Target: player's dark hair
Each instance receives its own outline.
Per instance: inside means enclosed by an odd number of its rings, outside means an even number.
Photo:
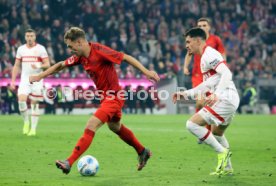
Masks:
[[[197,37],[203,38],[201,39],[206,40],[206,36],[207,38],[205,31],[203,29],[196,27],[189,29],[185,34],[184,36],[186,37],[189,36],[192,38]]]
[[[84,30],[80,29],[82,28],[76,27],[72,27],[68,30],[67,30],[64,36],[64,40],[67,40],[68,39],[72,41],[76,41],[77,39],[81,38],[85,39],[85,34]]]
[[[204,17],[200,18],[197,20],[197,24],[199,22],[205,21],[203,22],[207,22],[211,27],[212,21],[211,23],[211,19]]]
[[[35,33],[36,34],[35,30],[31,29],[32,28],[27,28],[29,29],[25,30],[25,33]]]

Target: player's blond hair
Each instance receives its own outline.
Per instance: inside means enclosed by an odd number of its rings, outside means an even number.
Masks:
[[[207,22],[211,27],[212,22],[210,21],[212,20],[206,17],[201,17],[203,18],[199,18],[197,21],[197,23],[200,22],[204,21]]]
[[[76,27],[72,27],[68,30],[67,30],[64,36],[64,40],[68,40],[75,41],[80,38],[86,39],[85,38],[85,34],[84,30],[80,29],[82,28]]]

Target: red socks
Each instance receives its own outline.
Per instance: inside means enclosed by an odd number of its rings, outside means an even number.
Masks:
[[[75,161],[85,152],[92,142],[93,138],[94,138],[95,132],[88,129],[85,129],[85,130],[82,137],[80,138],[75,147],[70,157],[69,157],[66,159],[70,162],[69,163],[71,167]],[[123,125],[121,125],[121,127],[117,134],[121,139],[131,146],[134,147],[138,154],[142,153],[143,149],[144,151],[144,146],[140,144],[140,143],[136,137],[134,135],[132,131],[127,128]]]
[[[138,154],[142,153],[143,149],[144,151],[144,146],[141,144],[140,143],[131,130],[126,127],[122,124],[121,123],[121,127],[120,129],[117,133],[118,136],[125,142],[129,145],[133,147],[134,147]]]
[[[71,155],[67,160],[69,161],[70,166],[85,152],[92,142],[93,138],[94,138],[95,132],[88,129],[85,129],[85,130],[82,137],[80,138],[73,151]]]

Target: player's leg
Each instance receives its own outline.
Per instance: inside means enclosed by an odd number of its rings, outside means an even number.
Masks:
[[[200,114],[196,113],[187,121],[186,126],[188,130],[200,140],[211,146],[216,152],[220,153],[225,151],[225,148],[218,142],[210,131],[204,127],[207,123]]]
[[[23,128],[23,134],[27,134],[29,131],[30,127],[29,116],[27,102],[28,95],[30,94],[31,90],[30,86],[29,85],[24,83],[24,81],[21,81],[19,85],[18,92],[18,102],[20,114],[22,115],[24,123]]]
[[[202,99],[197,99],[196,102],[196,106],[195,104],[196,109],[196,113],[201,109],[204,107],[204,100]],[[207,124],[204,126],[209,130],[211,130],[211,125]],[[198,140],[198,144],[202,144],[203,142],[203,140],[202,142],[199,138]]]
[[[22,115],[24,123],[23,128],[23,134],[28,134],[28,133],[30,129],[29,114],[28,114],[27,97],[29,97],[25,94],[19,94],[18,97],[18,102],[20,114]]]
[[[225,148],[218,142],[214,136],[211,131],[205,128],[206,123],[210,121],[208,119],[206,122],[206,117],[204,117],[204,119],[200,113],[197,113],[194,115],[187,121],[186,126],[189,131],[199,139],[202,141],[203,141],[214,149],[218,154],[218,164],[216,168],[216,172],[219,174],[224,168],[226,165],[225,161],[226,162],[230,155],[230,154],[229,150]]]
[[[108,126],[110,130],[117,134],[121,139],[129,145],[133,147],[139,155],[140,154],[141,154],[144,149],[144,146],[140,143],[131,130],[127,128],[124,124],[120,123],[120,121],[110,121],[112,122],[108,122]]]
[[[120,117],[115,117],[111,120],[113,121],[108,122],[108,126],[110,130],[117,134],[124,142],[133,147],[136,151],[138,155],[138,170],[142,170],[142,169],[146,164],[151,155],[152,155],[150,150],[145,148],[139,141],[135,136],[133,132],[124,125],[125,124],[120,123]],[[121,115],[121,113],[118,114]]]
[[[192,78],[192,87],[194,88],[201,84],[203,82],[202,73],[199,77],[198,73],[197,75],[193,75]],[[196,108],[196,113],[200,111],[204,106],[204,99],[200,98],[201,99],[197,99],[196,101],[195,110]],[[208,124],[206,124],[206,128],[209,130],[211,130],[211,126]],[[198,144],[202,144],[202,141],[200,140],[198,140]]]
[[[104,124],[101,120],[94,116],[92,116],[87,122],[86,127],[82,136],[78,141],[73,150],[72,154],[64,161],[57,160],[56,162],[56,166],[64,172],[62,173],[68,174],[70,171],[71,167],[76,160],[86,151],[92,142],[96,131]]]
[[[35,101],[36,100],[31,100],[31,128],[28,134],[28,136],[35,136],[36,134],[36,130],[40,114],[39,109],[39,102]]]
[[[229,143],[227,139],[224,134],[224,133],[226,129],[229,125],[221,125],[217,126],[213,125],[212,128],[212,132],[215,137],[220,144],[224,147],[228,149],[230,149]],[[224,174],[231,174],[229,175],[233,174],[233,166],[232,168],[231,158],[229,158],[227,162],[227,164],[224,170]]]
[[[36,130],[38,123],[40,115],[39,104],[40,101],[43,101],[43,85],[42,80],[41,82],[37,82],[30,85],[31,89],[31,93],[30,93],[29,97],[31,101],[31,129],[29,133],[28,132],[28,136],[35,136],[36,134]]]

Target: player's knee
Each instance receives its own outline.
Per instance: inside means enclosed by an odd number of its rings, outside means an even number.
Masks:
[[[110,122],[112,123],[108,123],[108,125],[109,129],[115,133],[117,133],[120,129],[120,123],[116,123]]]
[[[88,121],[86,127],[87,128],[90,130],[94,131],[94,132],[104,124],[99,120],[99,119],[95,117],[91,117]]]
[[[27,105],[26,101],[19,101],[18,103],[19,107],[19,111],[21,111],[22,112],[27,110],[28,108],[27,109]]]
[[[37,104],[31,104],[31,114],[37,116],[41,115],[40,114],[39,107],[39,103],[35,103]]]
[[[187,130],[192,131],[194,127],[195,124],[191,121],[189,120],[187,120],[186,125]]]

